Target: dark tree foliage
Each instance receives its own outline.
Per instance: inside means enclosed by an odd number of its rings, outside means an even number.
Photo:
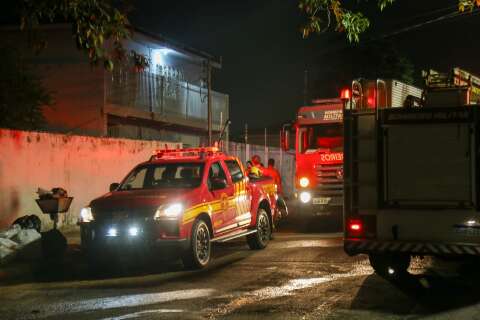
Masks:
[[[305,24],[302,28],[302,33],[303,37],[307,37],[312,33],[320,33],[328,30],[334,25],[336,31],[345,32],[348,40],[351,42],[359,42],[361,34],[369,28],[370,24],[370,20],[359,10],[355,7],[362,1],[332,0],[299,0],[299,8],[305,15],[307,20]],[[458,4],[458,11],[462,12],[467,11],[472,11],[476,8],[480,7],[480,0],[457,0]],[[382,11],[388,6],[395,2],[395,0],[376,0],[379,9]],[[369,0],[363,0],[364,3]]]
[[[42,108],[52,105],[52,99],[50,93],[43,88],[41,82],[36,73],[31,70],[23,60],[19,51],[13,48],[5,47],[0,47],[0,78],[0,127],[25,130],[37,130],[42,128],[44,124],[44,119],[42,113]]]
[[[130,38],[131,32],[126,15],[130,9],[129,0],[124,0],[18,0],[17,10],[20,20],[20,28],[32,35],[32,46],[37,53],[48,45],[35,31],[41,24],[61,21],[72,23],[72,37],[78,49],[86,54],[91,64],[96,65],[100,63],[108,70],[112,70],[115,63],[128,59],[134,64],[137,69],[144,69],[148,64],[147,59],[142,55],[132,52],[126,52],[121,41]]]
[[[415,81],[415,69],[413,63],[399,52],[391,42],[385,41],[377,41],[364,44],[354,49],[354,55],[359,58],[355,63],[353,68],[354,72],[353,77],[361,77],[371,79],[383,78],[384,79],[396,79],[406,83],[413,84]]]

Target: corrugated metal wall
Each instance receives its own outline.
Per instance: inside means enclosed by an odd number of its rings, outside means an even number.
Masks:
[[[264,165],[266,166],[269,158],[275,159],[275,167],[281,172],[283,189],[286,196],[291,196],[294,191],[295,161],[295,155],[284,151],[280,148],[271,147],[260,145],[254,145],[241,143],[229,142],[229,149],[228,153],[238,157],[245,166],[248,160],[250,160],[253,155],[259,155]]]

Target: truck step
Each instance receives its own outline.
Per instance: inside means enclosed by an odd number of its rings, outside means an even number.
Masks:
[[[211,240],[211,242],[220,242],[220,243],[224,242],[237,238],[245,236],[251,234],[255,233],[258,231],[255,229],[253,230],[242,230],[239,232],[218,237]]]

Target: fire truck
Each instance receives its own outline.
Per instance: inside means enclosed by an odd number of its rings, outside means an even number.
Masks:
[[[295,211],[301,214],[327,217],[336,221],[337,226],[341,228],[342,218],[343,190],[343,105],[341,99],[322,99],[313,101],[313,105],[301,107],[298,112],[296,122],[289,128],[285,125],[282,132],[282,146],[284,150],[289,150],[289,129],[293,128],[295,132],[295,140],[294,144],[296,165],[295,176]]]
[[[112,258],[127,256],[136,255],[181,258],[187,268],[204,268],[211,260],[211,243],[227,241],[245,236],[250,249],[262,249],[267,246],[278,214],[276,206],[277,195],[276,186],[271,178],[265,177],[253,181],[248,178],[241,163],[237,158],[226,155],[213,147],[170,150],[159,150],[147,161],[136,166],[121,183],[113,183],[110,187],[110,192],[94,200],[80,212],[81,244],[87,254],[90,264],[95,267],[109,267]]]
[[[295,130],[295,157],[296,161],[295,184],[295,211],[306,215],[320,216],[341,231],[343,224],[343,205],[344,201],[343,174],[343,157],[344,153],[343,138],[344,133],[343,122],[343,107],[357,107],[374,108],[376,104],[397,107],[401,107],[407,104],[414,106],[421,104],[422,90],[396,80],[382,80],[370,81],[363,79],[353,81],[352,89],[342,91],[341,97],[336,99],[328,99],[314,100],[312,106],[301,107],[298,112],[297,119],[293,126]],[[282,134],[282,145],[285,151],[289,149],[289,134],[288,126],[284,126]],[[350,99],[353,93],[355,99]]]
[[[353,82],[351,99],[346,100],[344,114],[345,155],[344,159],[345,195],[344,209],[344,249],[348,255],[368,254],[371,265],[378,274],[387,277],[396,277],[406,273],[412,256],[466,257],[480,255],[480,178],[478,170],[480,162],[478,151],[480,147],[480,112],[478,95],[480,84],[476,77],[457,68],[448,74],[426,73],[426,88],[418,106],[416,97],[406,98],[402,106],[391,105],[387,99],[378,99],[385,94],[385,81]]]

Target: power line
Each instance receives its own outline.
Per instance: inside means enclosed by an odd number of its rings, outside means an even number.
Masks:
[[[467,16],[474,16],[480,14],[480,9],[476,9],[473,11],[468,11],[462,12],[456,11],[419,23],[406,27],[380,35],[362,40],[362,44],[363,43],[371,42],[386,38],[395,36],[399,34],[417,29],[432,24],[445,21],[451,19]],[[329,48],[318,53],[321,55],[343,50],[351,45],[343,44],[334,48]],[[438,9],[430,13],[447,10],[448,8],[447,6],[446,8]]]
[[[476,10],[472,12],[459,12],[457,11],[429,20],[410,26],[385,34],[370,40],[370,41],[375,40],[381,39],[394,36],[399,34],[423,27],[427,25],[428,25],[450,19],[464,16],[469,15],[471,16],[476,15],[480,13],[480,10]]]

